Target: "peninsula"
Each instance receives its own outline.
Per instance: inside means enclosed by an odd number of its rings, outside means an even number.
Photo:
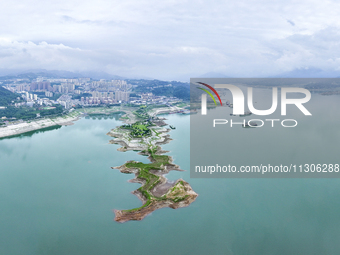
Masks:
[[[118,144],[122,146],[118,151],[129,151],[127,150],[141,151],[138,153],[148,157],[151,163],[147,164],[131,160],[118,167],[111,167],[114,169],[118,169],[123,173],[134,174],[135,178],[129,181],[142,184],[143,185],[132,193],[142,200],[143,204],[141,207],[127,210],[114,210],[115,214],[115,221],[120,222],[125,222],[131,220],[141,220],[150,213],[157,209],[168,207],[175,209],[187,206],[193,202],[198,195],[193,190],[189,184],[182,179],[172,182],[166,179],[163,175],[172,170],[183,171],[177,165],[173,164],[171,156],[163,155],[167,151],[163,151],[159,145],[168,143],[171,139],[168,133],[171,130],[161,127],[167,124],[161,119],[156,116],[161,110],[153,112],[149,112],[146,107],[142,106],[137,111],[133,113],[136,117],[132,123],[130,114],[130,124],[125,124],[110,131],[106,134],[115,138],[109,142],[113,144]],[[125,120],[126,115],[121,118]]]

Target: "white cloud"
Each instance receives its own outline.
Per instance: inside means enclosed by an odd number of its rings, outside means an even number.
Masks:
[[[339,45],[340,29],[340,21],[338,17],[340,5],[335,1],[300,0],[277,1],[261,0],[234,1],[216,0],[212,1],[174,0],[158,1],[154,0],[140,1],[135,0],[119,1],[100,0],[94,1],[69,0],[65,1],[15,0],[3,3],[0,12],[0,68],[27,69],[38,68],[76,71],[89,70],[100,70],[119,75],[141,75],[164,79],[174,79],[199,75],[209,72],[218,72],[233,76],[264,76],[310,66],[330,70],[338,70],[340,55]]]

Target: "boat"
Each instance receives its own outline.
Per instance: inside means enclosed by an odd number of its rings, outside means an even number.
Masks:
[[[245,128],[255,128],[258,124],[255,122],[250,122],[248,123],[242,124],[242,127]]]
[[[236,114],[230,113],[230,116],[238,116],[242,117],[251,115],[252,113],[249,111],[248,111],[243,114]]]
[[[176,129],[177,128],[171,125],[168,126],[172,129]]]
[[[238,115],[241,117],[248,116],[252,114],[252,112],[248,111],[243,114]]]

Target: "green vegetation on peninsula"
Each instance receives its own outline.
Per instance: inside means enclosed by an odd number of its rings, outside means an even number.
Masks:
[[[150,170],[155,170],[153,171],[159,170],[161,171],[164,167],[171,164],[169,156],[165,155],[157,155],[153,153],[157,150],[149,149],[148,152],[153,163],[146,164],[139,162],[130,162],[125,164],[126,167],[130,169],[139,169],[138,173],[137,178],[145,181],[144,185],[137,190],[147,199],[145,204],[141,207],[129,210],[123,210],[126,211],[135,211],[147,206],[154,200],[163,200],[170,199],[174,202],[178,202],[184,200],[186,195],[184,193],[186,192],[178,192],[176,197],[172,198],[168,198],[166,194],[160,197],[154,196],[151,191],[155,186],[161,182],[161,177],[157,175],[150,172]],[[178,185],[183,185],[183,182],[179,182],[176,186],[176,190]]]
[[[143,205],[137,208],[126,210],[114,210],[116,215],[115,220],[119,222],[123,222],[131,220],[141,220],[153,211],[160,208],[167,207],[175,209],[181,207],[187,206],[195,200],[198,195],[194,192],[188,183],[181,179],[174,182],[168,181],[163,175],[172,170],[177,170],[181,171],[178,166],[172,163],[172,156],[164,155],[165,151],[162,151],[160,145],[168,142],[171,140],[168,134],[170,130],[160,126],[160,123],[164,125],[165,123],[157,117],[157,111],[152,114],[145,114],[146,109],[141,107],[138,115],[138,119],[135,123],[123,125],[110,131],[108,135],[116,138],[109,142],[123,146],[117,150],[124,151],[130,150],[139,151],[143,155],[148,156],[151,163],[147,164],[131,160],[121,166],[112,168],[118,169],[123,173],[135,174],[135,178],[130,182],[137,182],[143,185],[132,193],[137,196],[143,201]],[[140,113],[143,113],[144,119],[141,118]]]

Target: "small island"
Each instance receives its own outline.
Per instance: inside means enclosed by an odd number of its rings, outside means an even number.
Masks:
[[[119,169],[122,173],[135,174],[135,178],[129,181],[142,184],[143,185],[132,193],[142,200],[143,204],[141,207],[127,210],[114,210],[115,214],[115,221],[120,222],[125,222],[131,220],[141,220],[150,213],[157,209],[168,207],[175,209],[190,205],[198,196],[187,182],[181,179],[173,182],[166,179],[163,175],[172,170],[183,171],[177,165],[173,164],[171,156],[163,155],[167,151],[163,151],[159,145],[168,143],[171,139],[168,133],[171,129],[163,128],[166,124],[163,120],[155,116],[161,111],[149,112],[146,107],[140,107],[140,109],[133,113],[136,117],[131,119],[131,112],[129,120],[125,124],[110,131],[108,135],[116,138],[109,142],[113,144],[118,144],[122,146],[118,151],[126,151],[130,150],[139,151],[139,153],[148,157],[151,163],[147,164],[131,160],[118,167],[111,167],[114,169]],[[122,119],[126,120],[123,115]]]

